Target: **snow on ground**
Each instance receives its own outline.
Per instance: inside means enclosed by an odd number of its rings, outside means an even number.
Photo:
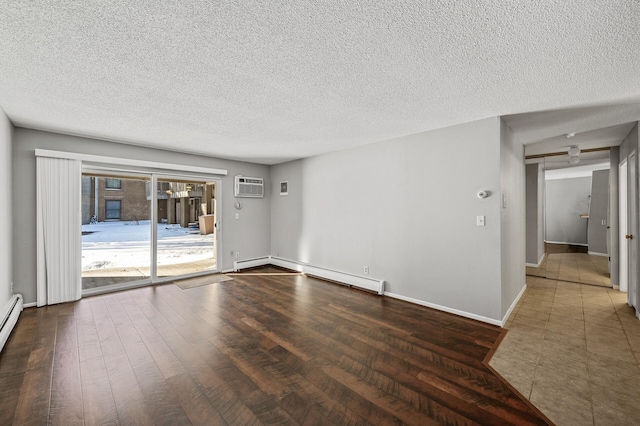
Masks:
[[[95,224],[82,225],[83,234],[87,232],[92,232],[82,236],[82,270],[92,270],[119,267],[148,267],[150,263],[150,220],[138,222],[102,222]],[[213,234],[201,235],[198,230],[183,228],[175,224],[157,224],[158,238],[158,265],[176,264],[211,259],[213,255]]]

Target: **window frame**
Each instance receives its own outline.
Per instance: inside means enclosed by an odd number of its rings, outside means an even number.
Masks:
[[[105,178],[105,189],[108,190],[122,190],[122,179],[116,178]],[[118,182],[118,186],[111,186],[110,183],[113,183],[117,181]]]
[[[105,202],[105,221],[120,221],[122,216],[122,200],[120,199],[106,199]],[[114,203],[112,202],[117,202],[118,204],[118,216],[117,218],[109,217],[109,211],[113,211],[116,209],[109,209],[109,203]]]

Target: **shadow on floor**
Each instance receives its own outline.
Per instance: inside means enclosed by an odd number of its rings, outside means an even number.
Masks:
[[[580,246],[560,244],[551,244],[545,243],[546,256],[539,267],[526,267],[526,274],[530,276],[605,287],[611,287],[609,269],[608,256],[598,256],[588,254],[586,247]]]

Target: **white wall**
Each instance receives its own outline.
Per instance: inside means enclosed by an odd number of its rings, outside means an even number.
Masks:
[[[229,174],[222,178],[222,226],[221,237],[223,270],[232,269],[234,259],[228,254],[231,250],[240,252],[240,259],[245,259],[269,255],[270,227],[270,194],[268,182],[269,166],[246,163],[160,150],[26,129],[16,128],[14,132],[13,145],[13,180],[21,184],[14,186],[13,201],[15,217],[20,219],[13,222],[16,235],[13,245],[13,260],[15,291],[23,294],[25,303],[36,302],[36,240],[35,191],[36,185],[35,152],[36,148],[161,162],[214,168],[227,169]],[[234,219],[233,175],[264,177],[267,188],[264,199],[254,199],[244,198],[239,220]],[[11,154],[9,154],[2,159],[10,165]]]
[[[591,188],[591,177],[581,177],[579,178],[559,179],[547,180],[545,189],[546,193],[545,205],[546,209],[546,226],[545,241],[550,242],[587,245],[587,220],[579,216],[589,212],[589,199]]]
[[[637,155],[638,148],[638,144],[639,134],[638,124],[636,124],[633,128],[620,146],[620,155],[619,157],[621,161],[628,157],[631,153],[635,151]]]
[[[519,245],[517,266],[505,268],[508,296],[524,279],[524,185],[522,176],[511,183],[504,177],[505,189],[513,207],[501,213],[501,120],[496,117],[273,166],[271,172],[273,198],[271,204],[271,253],[281,257],[362,276],[364,266],[370,266],[370,277],[387,280],[386,291],[410,299],[438,305],[494,320],[501,320],[503,311],[501,262],[512,256],[501,256],[501,244]],[[509,169],[508,173],[523,173],[522,151],[503,130],[505,152],[503,162]],[[289,196],[278,196],[279,181],[289,181]],[[486,227],[475,226],[477,215],[486,215]],[[476,196],[478,190],[488,190],[492,195],[484,200]],[[510,222],[501,230],[501,214]],[[512,214],[523,216],[512,221]],[[501,231],[506,235],[501,242]]]
[[[13,126],[2,109],[0,107],[0,193],[5,193],[4,202],[0,204],[0,226],[2,226],[2,232],[0,232],[0,268],[0,315],[4,315],[4,307],[12,296],[11,285],[13,278],[12,254],[13,212],[11,198],[5,195],[12,193],[13,182],[12,177],[12,142]]]
[[[544,168],[543,163],[526,164],[526,263],[536,265],[542,260],[544,254]]]
[[[607,239],[607,218],[609,203],[609,170],[597,170],[592,173],[592,177],[591,198],[588,225],[588,249],[590,253],[608,254]]]
[[[500,156],[500,176],[502,192],[502,197],[500,229],[501,245],[501,281],[502,285],[501,302],[501,319],[505,315],[525,284],[525,177],[524,148],[522,144],[515,139],[513,133],[504,121],[500,118],[500,139],[501,143]]]

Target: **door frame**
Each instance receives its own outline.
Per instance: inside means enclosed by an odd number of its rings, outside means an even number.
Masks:
[[[626,157],[619,164],[618,186],[619,184],[619,197],[618,201],[619,207],[619,222],[618,226],[619,242],[619,291],[628,293],[629,271],[628,265],[629,259],[629,240],[625,238],[628,233],[629,210],[628,207],[628,163]]]
[[[151,215],[151,242],[152,246],[151,251],[151,284],[154,284],[206,275],[213,273],[220,273],[222,263],[220,256],[222,252],[219,219],[221,207],[222,185],[222,178],[205,176],[194,174],[164,173],[151,173],[151,192],[152,196]],[[158,278],[157,273],[157,213],[158,215],[157,190],[158,178],[165,180],[169,179],[182,180],[192,180],[215,184],[215,188],[216,200],[213,204],[214,214],[214,244],[216,265],[214,270],[197,272],[171,277]]]
[[[82,163],[82,174],[89,174],[94,173],[102,175],[107,174],[115,176],[137,176],[149,178],[151,195],[150,206],[151,217],[150,224],[150,272],[149,277],[124,283],[82,290],[82,297],[152,285],[221,272],[223,263],[222,255],[223,251],[222,245],[220,213],[222,209],[222,180],[220,176],[195,172],[191,173],[186,173],[166,171],[153,171],[120,168],[116,165],[95,165]],[[167,179],[175,178],[180,180],[191,179],[198,181],[215,183],[216,202],[214,204],[214,244],[216,264],[215,270],[195,272],[178,276],[157,278],[157,213],[158,208],[157,199],[157,186],[158,178]]]
[[[629,244],[629,256],[628,267],[629,271],[628,290],[628,304],[636,309],[636,315],[638,315],[638,283],[638,206],[638,172],[636,151],[632,151],[628,157],[628,175],[629,179],[628,188],[628,210],[629,214],[628,227],[629,235],[632,237],[628,240]]]

